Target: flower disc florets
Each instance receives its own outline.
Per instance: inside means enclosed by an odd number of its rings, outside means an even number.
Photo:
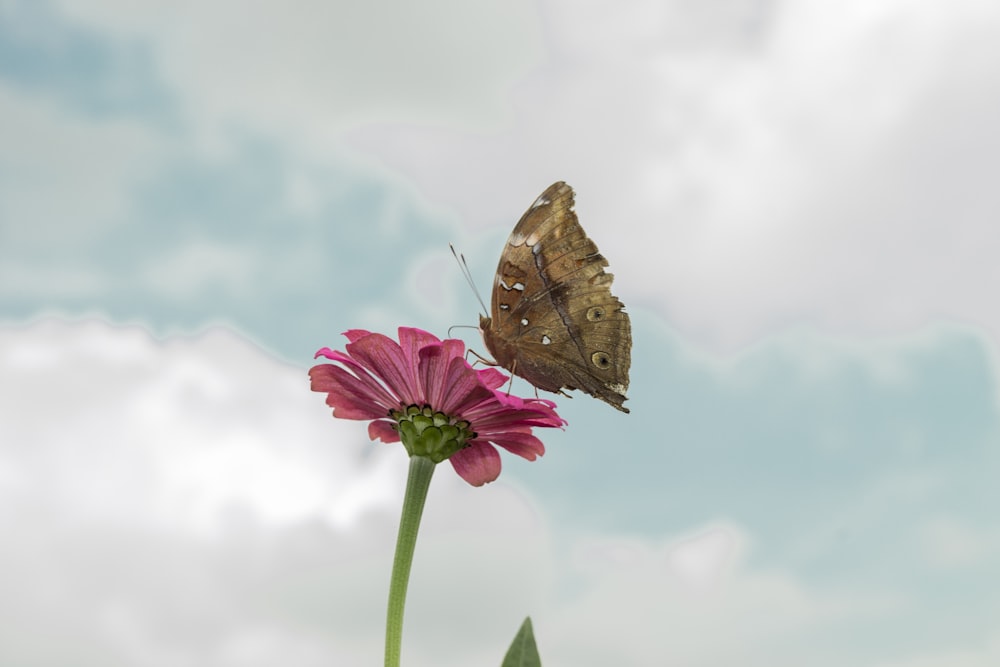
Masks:
[[[412,405],[403,410],[390,410],[390,417],[398,422],[394,428],[399,432],[401,440],[410,456],[424,456],[436,463],[446,460],[459,450],[467,446],[468,441],[476,438],[476,433],[471,429],[468,421],[460,419],[453,419],[439,411],[435,412],[431,407],[426,405],[422,407]]]

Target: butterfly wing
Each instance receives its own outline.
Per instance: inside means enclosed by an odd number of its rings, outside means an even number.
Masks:
[[[490,318],[482,318],[481,325],[485,344],[499,364],[543,390],[559,392],[563,389],[580,389],[627,413],[622,405],[629,382],[631,339],[630,321],[623,305],[610,291],[613,275],[604,271],[608,263],[582,229],[574,211],[574,192],[567,184],[559,182],[549,187],[524,214],[510,235],[500,259],[493,287]]]

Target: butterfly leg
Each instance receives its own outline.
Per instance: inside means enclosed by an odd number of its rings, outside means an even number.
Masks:
[[[496,362],[487,359],[470,348],[471,349],[467,349],[465,357],[467,362],[470,354],[476,357],[478,359],[470,365],[474,367],[476,364],[481,363],[487,366],[497,366]]]
[[[512,368],[510,370],[511,374],[509,380],[506,393],[509,398],[512,388],[513,378],[516,373],[517,360],[515,359],[512,364]]]

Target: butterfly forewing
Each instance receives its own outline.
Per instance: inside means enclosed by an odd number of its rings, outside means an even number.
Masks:
[[[573,208],[574,192],[567,184],[559,182],[549,187],[528,209],[513,230],[501,255],[492,292],[491,317],[481,319],[484,342],[499,365],[524,378],[540,389],[557,392],[563,389],[580,389],[628,413],[622,405],[629,382],[631,338],[630,322],[623,305],[609,290],[613,276],[603,270],[608,263],[582,229]]]

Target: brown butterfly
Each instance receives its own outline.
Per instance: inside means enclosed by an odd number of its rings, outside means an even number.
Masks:
[[[500,258],[492,292],[491,317],[480,317],[480,327],[485,344],[496,360],[496,364],[527,380],[539,389],[559,393],[564,389],[579,389],[628,414],[623,404],[629,383],[631,324],[622,304],[610,291],[613,275],[604,271],[608,263],[584,232],[574,211],[574,190],[563,182],[557,182],[544,191],[523,215],[510,236]]]

